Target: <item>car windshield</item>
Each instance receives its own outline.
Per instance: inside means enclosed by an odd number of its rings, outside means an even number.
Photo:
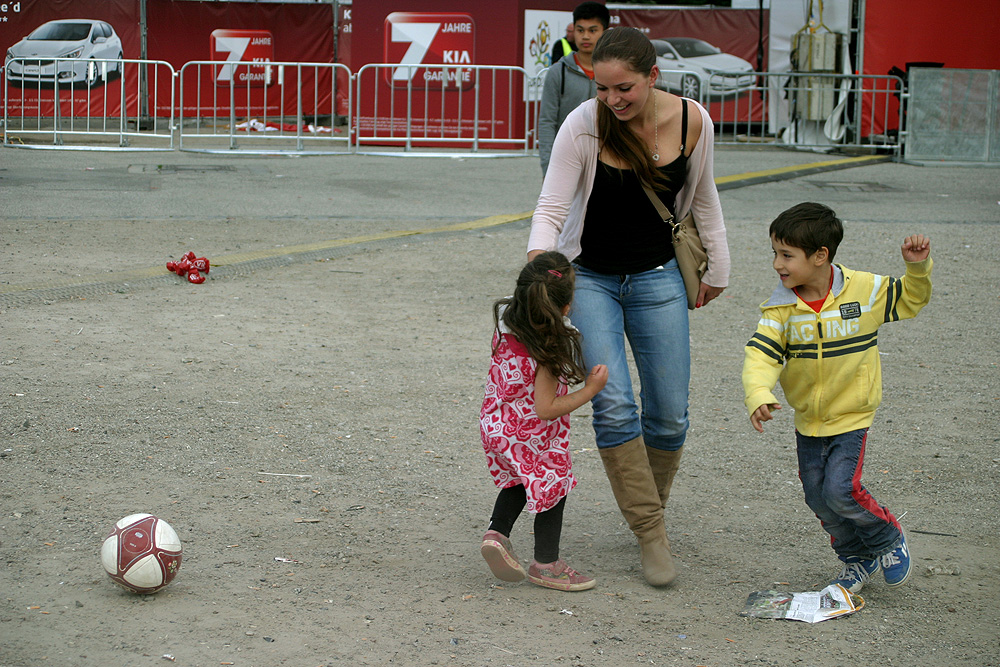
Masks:
[[[673,38],[668,40],[682,58],[687,58],[711,55],[720,53],[720,49],[708,43],[701,40],[688,38]]]
[[[49,41],[81,41],[87,39],[90,33],[91,28],[91,24],[87,23],[49,23],[41,26],[28,36],[28,40]]]
[[[650,41],[653,45],[657,55],[661,57],[665,56],[668,57],[674,57],[668,42],[664,40],[657,40],[655,39]]]

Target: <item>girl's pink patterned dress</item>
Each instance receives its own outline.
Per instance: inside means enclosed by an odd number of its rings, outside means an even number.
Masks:
[[[569,449],[569,414],[552,421],[538,419],[534,406],[534,383],[537,364],[522,344],[511,333],[502,333],[500,344],[492,358],[487,380],[480,421],[482,438],[490,472],[498,488],[505,488],[523,484],[526,490],[527,510],[531,513],[544,512],[554,506],[578,483],[572,473]],[[560,384],[557,393],[561,396],[568,392],[566,385]]]

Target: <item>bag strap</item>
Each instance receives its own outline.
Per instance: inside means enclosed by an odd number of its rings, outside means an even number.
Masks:
[[[681,130],[682,134],[681,153],[683,156],[686,151],[686,142],[688,130],[688,110],[687,101],[682,98],[682,126]]]
[[[646,194],[656,209],[663,222],[667,223],[672,229],[676,225],[674,216],[655,193],[650,186],[643,182],[641,184]]]

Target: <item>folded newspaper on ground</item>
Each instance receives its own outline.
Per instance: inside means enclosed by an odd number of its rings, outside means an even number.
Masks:
[[[853,594],[838,584],[832,584],[819,592],[802,592],[790,593],[773,590],[753,592],[748,597],[745,608],[740,614],[741,616],[795,620],[815,623],[850,614],[862,608],[865,603],[861,597]]]

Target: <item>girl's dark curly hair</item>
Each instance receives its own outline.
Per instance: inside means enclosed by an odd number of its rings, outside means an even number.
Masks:
[[[546,252],[537,256],[522,269],[513,295],[497,301],[494,305],[494,321],[498,335],[500,319],[509,331],[522,343],[539,366],[547,368],[552,375],[567,384],[580,383],[586,378],[586,372],[583,366],[579,332],[563,322],[563,309],[572,302],[575,276],[572,266],[565,256],[558,252]]]

